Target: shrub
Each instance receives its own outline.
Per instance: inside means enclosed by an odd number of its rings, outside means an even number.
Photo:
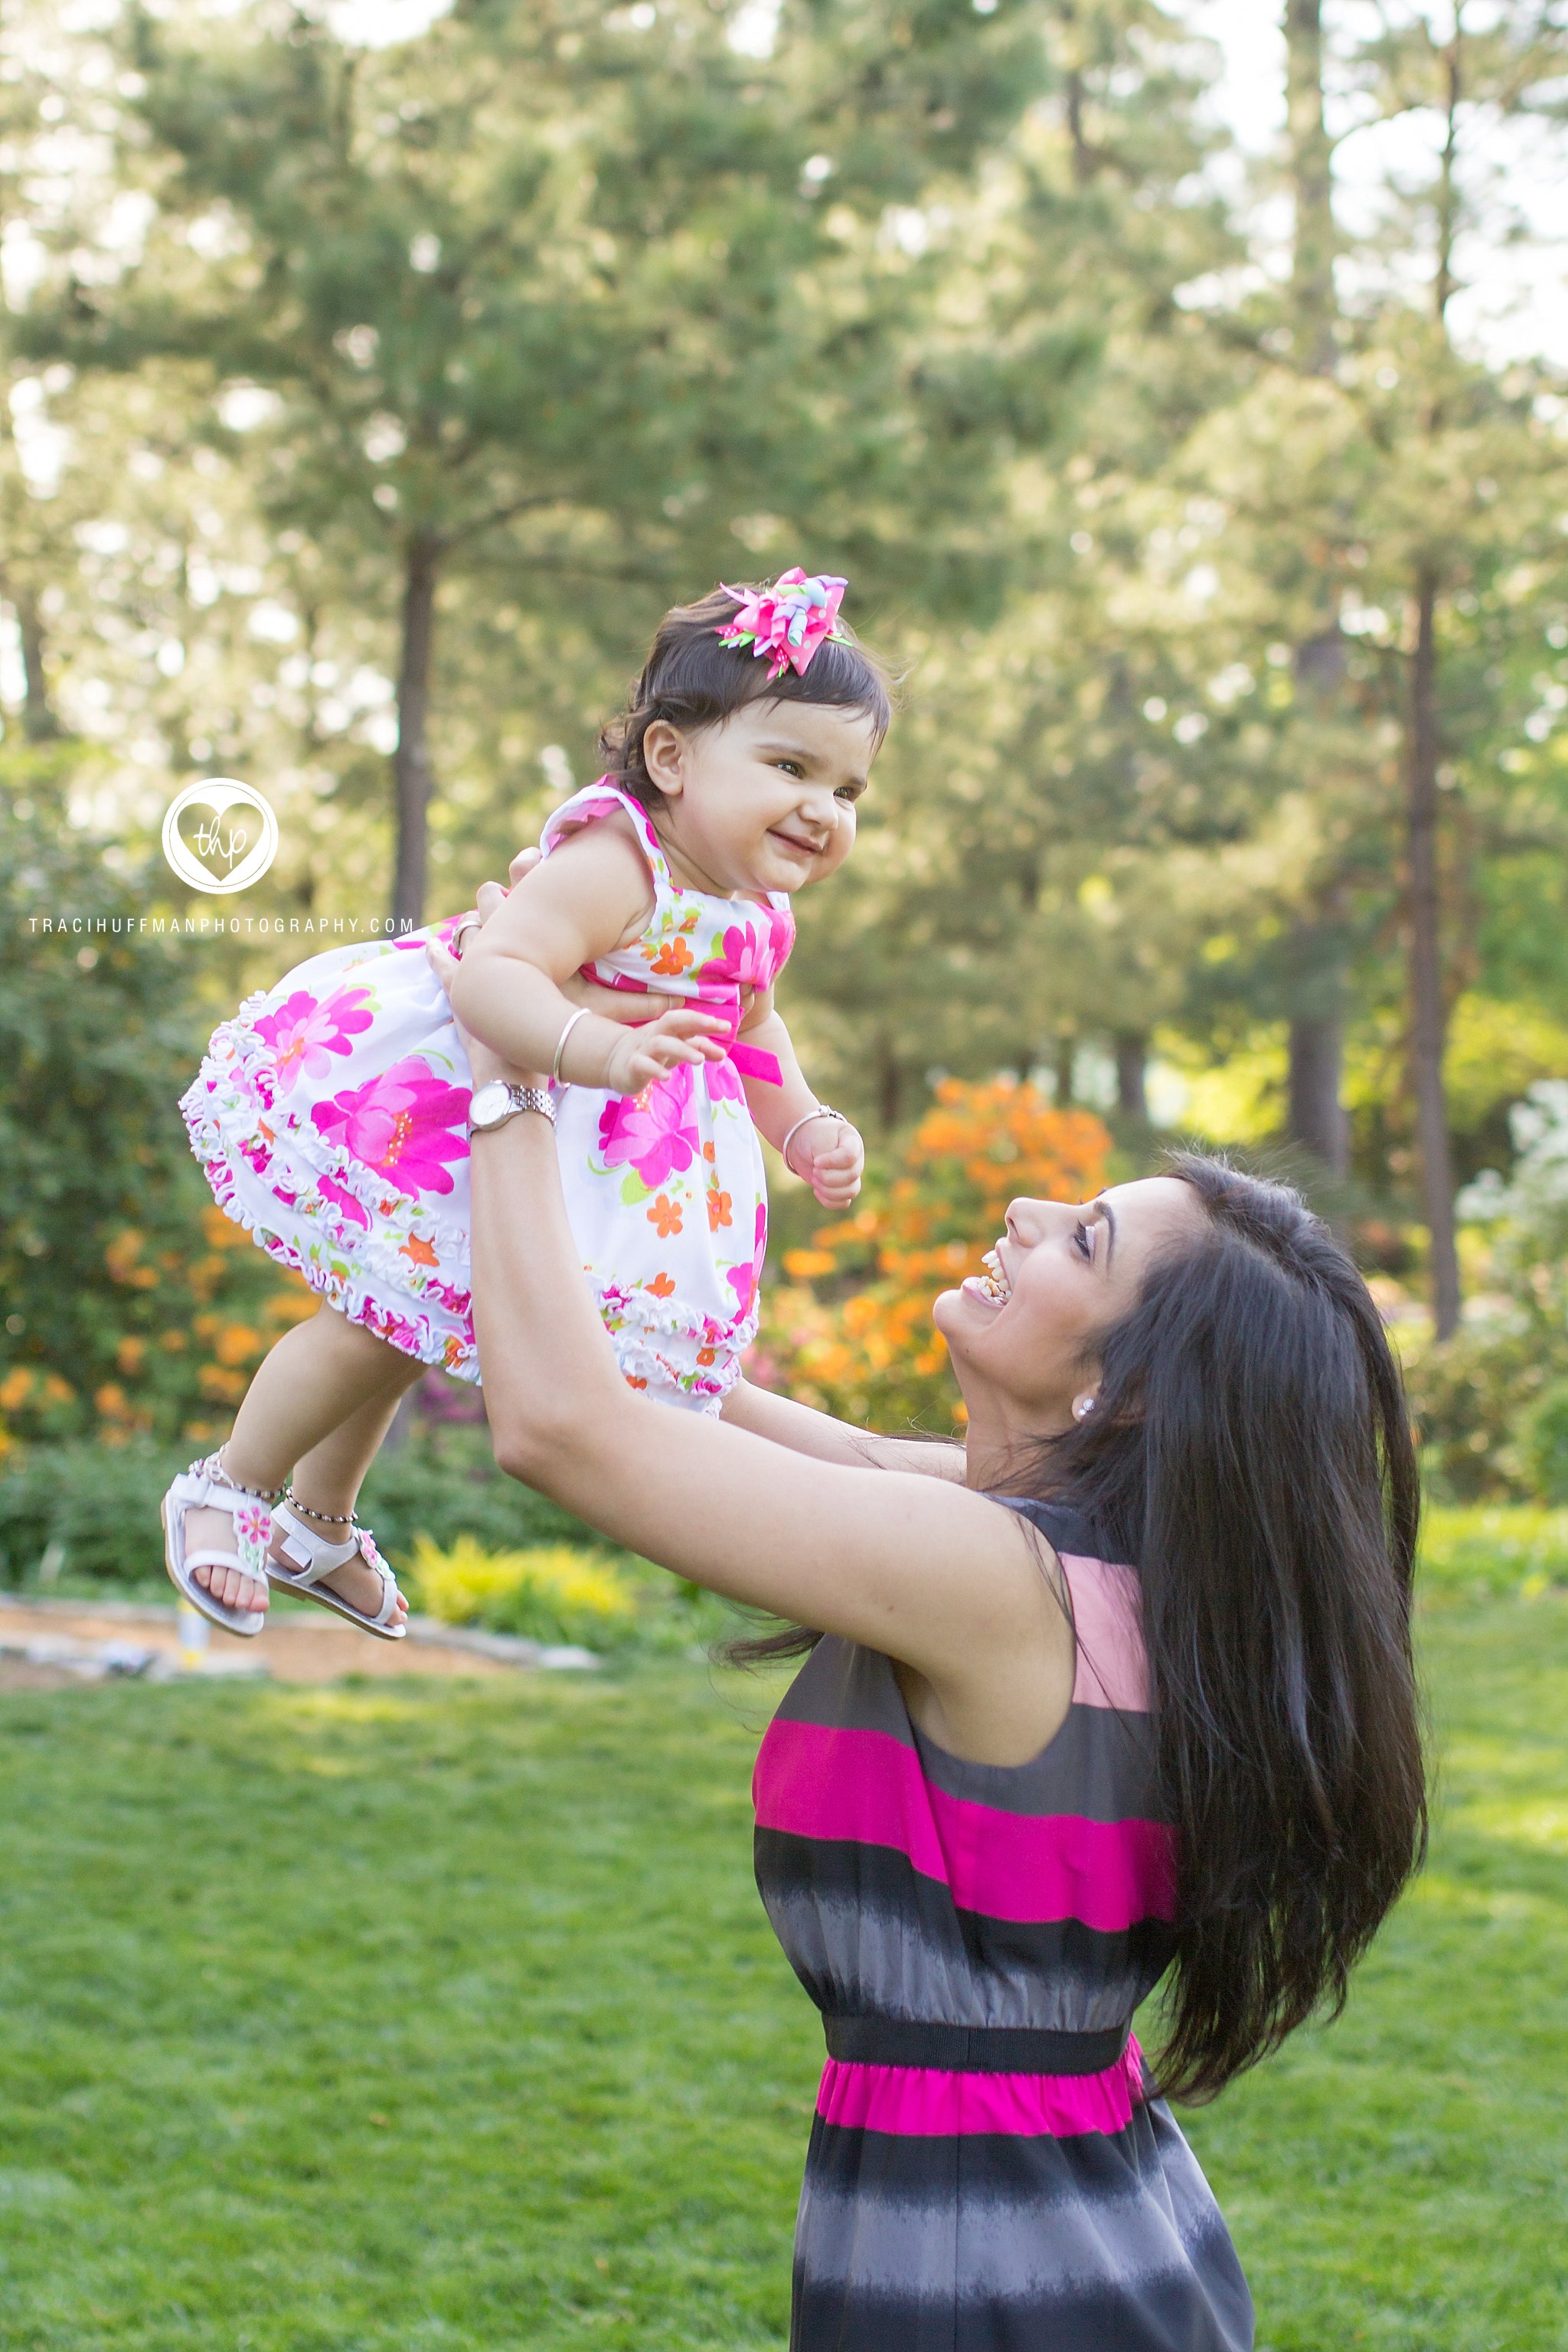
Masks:
[[[140,1440],[119,1445],[80,1440],[18,1449],[0,1474],[0,1583],[10,1585],[64,1577],[135,1584],[162,1578],[164,1556],[158,1505],[172,1477],[191,1459],[191,1446],[158,1446]],[[435,1542],[467,1535],[495,1550],[591,1540],[580,1522],[495,1469],[482,1429],[417,1432],[377,1459],[367,1478],[360,1509],[394,1569],[402,1571],[421,1535]]]
[[[134,1584],[162,1575],[164,1552],[157,1507],[169,1482],[189,1454],[137,1444],[107,1449],[91,1441],[31,1448],[0,1480],[0,1584],[50,1582],[62,1576]]]
[[[1568,1331],[1552,1318],[1523,1311],[1463,1326],[1447,1342],[1420,1347],[1405,1360],[1405,1377],[1429,1489],[1436,1499],[1459,1503],[1533,1499],[1541,1493],[1526,1440],[1532,1415],[1548,1390],[1568,1378]]]
[[[580,1643],[595,1649],[614,1646],[631,1638],[637,1628],[637,1601],[630,1585],[611,1563],[584,1550],[563,1545],[493,1553],[469,1537],[460,1537],[443,1549],[425,1538],[416,1542],[409,1580],[413,1606],[450,1624],[476,1625],[553,1643]]]
[[[1521,1454],[1534,1491],[1547,1505],[1568,1505],[1568,1381],[1559,1381],[1544,1391],[1527,1417],[1521,1439]]]
[[[359,1516],[374,1528],[377,1543],[395,1569],[409,1559],[420,1537],[439,1545],[464,1535],[498,1552],[559,1543],[592,1543],[594,1539],[579,1521],[544,1497],[496,1469],[485,1429],[459,1427],[414,1431],[404,1444],[384,1451],[373,1465],[362,1494]]]

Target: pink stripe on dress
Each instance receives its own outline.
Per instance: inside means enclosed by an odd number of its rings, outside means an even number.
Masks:
[[[1066,2137],[1087,2132],[1113,2133],[1125,2129],[1142,2095],[1142,2056],[1135,2038],[1131,2038],[1121,2061],[1102,2074],[1082,2076],[979,2073],[864,2064],[829,2060],[825,2067],[816,2110],[829,2125],[912,2137],[957,2137],[987,2134]]]
[[[759,1753],[753,1789],[758,1827],[804,1838],[868,1843],[902,1852],[918,1872],[948,1886],[957,1906],[997,1919],[1042,1922],[1071,1917],[1102,1932],[1118,1932],[1148,1916],[1172,1917],[1176,1905],[1172,1834],[1163,1824],[1138,1819],[1105,1823],[1077,1815],[1022,1815],[946,1794],[925,1780],[916,1751],[888,1734],[774,1719]]]

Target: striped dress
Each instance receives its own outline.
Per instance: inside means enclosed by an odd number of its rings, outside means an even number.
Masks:
[[[1087,1528],[1064,1508],[1019,1505],[1060,1552],[1078,1637],[1075,1688],[1066,1724],[1037,1758],[1016,1768],[969,1764],[939,1749],[912,1725],[889,1659],[833,1636],[819,1643],[767,1729],[754,1775],[756,1877],[775,1933],[825,2021],[828,2049],[810,2141],[795,2241],[791,2352],[1248,2352],[1254,2342],[1250,2296],[1217,2205],[1169,2109],[1147,2084],[1130,2019],[1172,1958],[1174,1874],[1171,1833],[1159,1819],[1135,1572],[1099,1559]]]

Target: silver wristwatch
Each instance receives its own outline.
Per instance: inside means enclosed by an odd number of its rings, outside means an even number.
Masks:
[[[520,1112],[533,1111],[543,1115],[553,1126],[556,1111],[548,1088],[490,1080],[475,1089],[471,1096],[468,1129],[468,1137],[498,1129]]]

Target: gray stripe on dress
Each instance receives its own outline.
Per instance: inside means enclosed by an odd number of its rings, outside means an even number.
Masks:
[[[1102,2183],[1089,2200],[1065,2166],[1054,2184],[1035,2169],[1017,2197],[952,2194],[963,2170],[962,2142],[947,2144],[939,2163],[948,2180],[933,2180],[928,2197],[880,2197],[865,2180],[847,2196],[816,2179],[803,2204],[798,2252],[808,2278],[845,2283],[872,2293],[944,2296],[960,2305],[1022,2304],[1046,2310],[1057,2300],[1104,2288],[1147,2293],[1188,2278],[1209,2233],[1206,2215],[1172,2213],[1131,2170],[1125,2195],[1112,2196]]]
[[[1149,1990],[1147,1975],[1131,1956],[1124,1969],[1109,1967],[1102,1943],[1079,1973],[1062,1958],[1047,1973],[1021,1931],[1019,1948],[1009,1952],[1002,1932],[988,1927],[983,1957],[971,1953],[954,1930],[944,1936],[917,1932],[906,1908],[876,1908],[865,1889],[837,1898],[816,1885],[786,1892],[770,1885],[765,1902],[769,1916],[797,1972],[820,1999],[829,1987],[842,2012],[979,2026],[1090,2032],[1120,2026]]]

